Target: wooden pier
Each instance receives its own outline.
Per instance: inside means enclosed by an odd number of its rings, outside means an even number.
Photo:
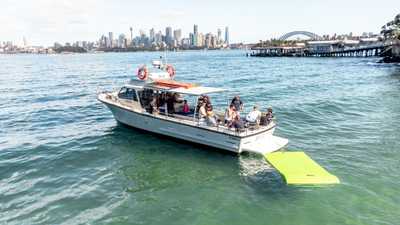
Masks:
[[[253,51],[248,56],[261,57],[372,57],[385,56],[385,54],[391,50],[392,44],[390,43],[379,42],[373,44],[367,45],[348,47],[344,47],[336,44],[312,45],[301,47],[294,46],[266,47],[257,47],[250,49]]]

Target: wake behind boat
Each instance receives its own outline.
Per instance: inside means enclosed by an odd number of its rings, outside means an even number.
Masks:
[[[287,145],[288,139],[272,136],[277,125],[273,120],[267,120],[265,114],[260,114],[256,121],[248,122],[241,119],[235,124],[227,118],[227,114],[213,109],[212,119],[204,114],[202,107],[205,101],[210,101],[208,94],[219,95],[226,90],[220,88],[200,86],[192,83],[179,82],[174,80],[175,70],[171,65],[166,65],[159,61],[153,61],[151,71],[145,66],[140,67],[137,74],[139,79],[133,79],[122,87],[119,91],[100,93],[97,98],[109,108],[118,122],[147,131],[221,149],[238,153],[246,151],[264,154],[270,152],[276,151]],[[237,114],[245,114],[238,109]]]

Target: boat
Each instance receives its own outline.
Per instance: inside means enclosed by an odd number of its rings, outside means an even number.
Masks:
[[[120,123],[142,130],[182,140],[236,153],[249,152],[253,152],[263,154],[276,151],[281,149],[287,145],[288,140],[284,138],[275,136],[273,134],[277,126],[276,121],[271,121],[267,124],[263,125],[257,124],[248,124],[244,127],[240,129],[230,128],[223,124],[225,114],[214,110],[218,123],[211,125],[205,122],[203,118],[199,118],[198,105],[199,98],[210,95],[219,96],[227,90],[216,87],[208,87],[190,83],[177,81],[174,78],[175,74],[175,70],[173,66],[160,61],[153,61],[152,65],[149,69],[146,65],[139,67],[136,79],[132,79],[116,91],[107,91],[99,93],[97,98],[109,108],[116,120]],[[166,96],[179,96],[179,98],[187,100],[192,99],[193,103],[188,113],[180,113],[182,105],[177,103],[173,105],[174,110],[169,110],[167,104],[159,104],[158,100]]]

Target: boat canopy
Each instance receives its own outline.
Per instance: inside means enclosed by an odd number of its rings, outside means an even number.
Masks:
[[[196,86],[197,87],[184,88],[180,87],[178,88],[174,88],[167,91],[177,93],[184,94],[193,95],[197,96],[204,95],[212,93],[223,92],[225,91],[225,89],[212,87]]]
[[[131,81],[130,83],[125,85],[125,87],[128,87],[136,89],[141,89],[145,88],[148,89],[159,90],[167,92],[184,94],[196,96],[205,95],[213,93],[223,92],[227,90],[225,89],[213,87],[198,86],[194,85],[190,85],[187,83],[181,83],[177,82],[171,83],[174,85],[155,82],[148,83],[150,82],[136,81]],[[180,84],[185,85],[184,87],[180,86]]]

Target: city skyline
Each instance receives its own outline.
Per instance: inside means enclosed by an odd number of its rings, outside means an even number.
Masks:
[[[163,30],[165,26],[180,27],[182,33],[189,33],[192,29],[192,23],[198,24],[203,30],[215,32],[213,28],[229,26],[231,38],[230,43],[254,43],[258,41],[273,38],[294,30],[307,30],[318,34],[339,33],[346,33],[379,32],[379,28],[396,14],[400,4],[394,0],[384,0],[379,3],[379,7],[372,1],[350,1],[338,0],[334,2],[316,1],[310,1],[306,3],[300,1],[280,2],[250,1],[245,4],[240,4],[224,0],[216,2],[205,0],[198,2],[184,2],[176,0],[165,2],[158,1],[150,2],[144,2],[120,0],[116,1],[94,0],[61,0],[57,1],[45,0],[34,1],[24,0],[19,1],[3,0],[2,5],[0,39],[4,41],[10,40],[22,43],[24,36],[30,45],[52,45],[55,40],[63,43],[78,40],[96,40],[98,35],[112,30],[116,33],[127,33],[126,29],[131,26],[136,30],[154,27],[156,31]],[[328,14],[335,11],[337,14]]]
[[[155,49],[174,48],[181,48],[185,49],[196,48],[208,48],[212,49],[229,47],[230,43],[230,35],[228,25],[224,29],[224,37],[222,37],[222,32],[220,28],[218,28],[216,34],[211,32],[200,32],[198,24],[193,24],[193,31],[187,34],[182,34],[182,28],[174,28],[170,26],[165,27],[165,31],[160,30],[156,32],[154,28],[149,29],[148,31],[141,29],[135,32],[133,26],[129,27],[129,34],[123,33],[119,34],[117,38],[112,31],[108,32],[108,35],[103,34],[98,41],[94,42],[94,46],[100,49],[121,48],[128,48],[132,47],[139,48]]]

